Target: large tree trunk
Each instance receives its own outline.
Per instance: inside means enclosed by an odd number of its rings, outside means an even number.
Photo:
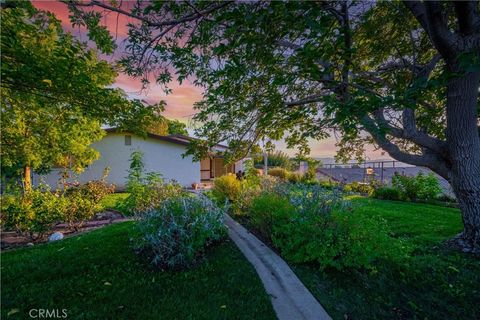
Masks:
[[[31,174],[31,170],[30,166],[26,165],[28,166],[24,166],[24,171],[24,189],[26,192],[30,191],[32,187]]]
[[[480,253],[480,139],[477,124],[478,120],[477,103],[480,73],[467,73],[467,74],[450,79],[447,85],[447,121],[446,138],[448,145],[451,167],[450,183],[459,202],[465,230],[450,242],[459,247],[464,251]]]

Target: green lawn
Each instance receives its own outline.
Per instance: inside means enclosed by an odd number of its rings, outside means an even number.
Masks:
[[[1,314],[3,319],[28,319],[28,311],[33,308],[54,309],[67,309],[68,319],[275,319],[275,315],[268,297],[252,266],[248,263],[232,242],[228,241],[210,249],[204,262],[192,270],[183,272],[164,272],[153,270],[133,253],[129,239],[133,231],[134,222],[124,222],[61,241],[2,253],[2,284],[1,297],[2,303]]]
[[[122,213],[125,215],[129,215],[128,214],[122,206],[122,201],[126,199],[128,197],[129,193],[112,193],[114,194],[109,194],[104,197],[100,202],[101,206],[105,209],[113,209]]]
[[[393,265],[387,262],[379,263],[374,272],[337,272],[330,270],[320,272],[312,266],[293,266],[296,273],[323,305],[332,317],[336,319],[376,319],[480,319],[480,260],[471,256],[446,250],[442,246],[442,242],[461,231],[462,225],[459,210],[440,206],[379,200],[364,198],[353,198],[352,202],[355,214],[380,216],[386,219],[392,231],[393,238],[402,238],[415,248],[414,254],[405,265]]]

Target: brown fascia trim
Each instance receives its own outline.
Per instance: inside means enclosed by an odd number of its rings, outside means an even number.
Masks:
[[[150,138],[182,145],[189,145],[189,142],[194,140],[196,139],[188,136],[178,134],[166,136],[163,136],[151,133],[147,133],[147,136]],[[133,133],[132,133],[127,130],[120,130],[117,128],[108,128],[103,130],[108,133],[126,133],[135,134]],[[218,144],[216,144],[215,147],[219,147],[228,149],[228,147],[224,145]]]

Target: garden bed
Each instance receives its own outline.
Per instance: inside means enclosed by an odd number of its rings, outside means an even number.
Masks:
[[[341,272],[330,269],[321,272],[314,266],[293,264],[292,269],[302,281],[317,298],[334,319],[410,319],[414,318],[443,319],[480,319],[480,307],[478,303],[480,296],[480,258],[450,250],[444,246],[444,241],[461,231],[462,225],[459,210],[430,205],[362,198],[351,198],[354,206],[353,214],[378,216],[385,219],[392,231],[392,240],[401,239],[416,248],[405,265],[398,265],[380,261],[372,271],[350,270]]]
[[[110,209],[109,209],[95,215],[95,217],[89,221],[84,222],[76,231],[69,228],[66,223],[57,223],[50,233],[58,232],[62,233],[66,237],[68,237],[103,227],[109,224],[123,222],[132,219],[130,218],[125,218],[120,212]],[[48,241],[48,237],[46,236],[39,239],[34,242],[26,236],[20,235],[13,231],[1,232],[1,249],[6,250]]]
[[[414,318],[451,319],[480,319],[480,308],[477,303],[480,293],[478,286],[480,282],[480,261],[478,257],[449,250],[444,242],[462,230],[461,216],[458,209],[440,207],[436,205],[380,200],[354,196],[348,196],[352,209],[351,215],[378,217],[385,219],[389,228],[392,242],[400,241],[411,248],[409,255],[402,263],[379,259],[372,270],[348,269],[341,271],[330,268],[321,271],[315,264],[301,264],[289,263],[296,274],[334,319],[409,319]],[[249,221],[248,215],[234,217],[267,245],[277,252],[280,252],[269,239]]]
[[[114,223],[122,222],[127,220],[131,220],[130,215],[128,211],[123,204],[129,193],[120,192],[120,193],[106,194],[100,202],[100,206],[103,208],[103,212],[98,213],[90,220],[83,223],[77,231],[69,229],[65,223],[57,223],[48,234],[56,232],[61,232],[67,237],[75,235],[102,227]],[[28,237],[20,235],[13,231],[3,231],[1,234],[1,246],[2,250],[16,248],[37,243],[47,242],[49,236],[45,236],[33,242]]]

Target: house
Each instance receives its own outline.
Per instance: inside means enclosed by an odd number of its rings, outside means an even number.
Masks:
[[[207,182],[226,173],[234,173],[243,169],[243,160],[239,161],[234,164],[225,165],[222,153],[227,150],[226,146],[218,144],[213,147],[211,156],[200,161],[193,161],[192,155],[183,156],[189,143],[193,138],[181,135],[162,136],[149,133],[146,138],[124,132],[120,132],[115,129],[106,129],[106,135],[100,140],[91,145],[100,153],[100,157],[86,168],[82,173],[69,179],[69,181],[76,181],[83,183],[101,178],[106,167],[110,169],[107,181],[116,185],[117,190],[124,190],[126,186],[131,154],[135,151],[142,151],[146,172],[159,172],[165,180],[173,180],[186,187],[191,187],[193,183]],[[37,185],[42,181],[53,187],[58,186],[63,169],[56,168],[46,175],[33,175],[33,183]]]

